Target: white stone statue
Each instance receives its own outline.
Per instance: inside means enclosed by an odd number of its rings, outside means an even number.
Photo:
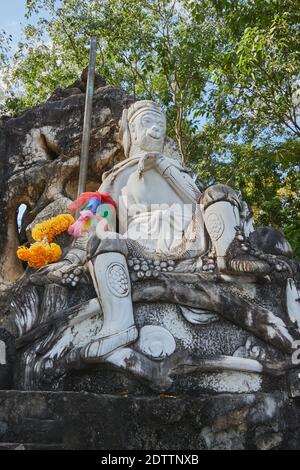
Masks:
[[[39,308],[38,293],[34,287],[15,301],[16,319],[21,331],[20,345],[30,344],[32,324],[40,323],[32,334],[42,342],[33,345],[33,350],[37,349],[37,357],[33,354],[32,365],[25,365],[31,374],[45,375],[45,367],[51,372],[55,362],[68,368],[84,368],[87,363],[107,363],[130,372],[165,390],[172,384],[172,374],[185,374],[186,370],[229,370],[262,373],[263,354],[253,338],[242,343],[234,328],[230,337],[231,343],[237,344],[236,353],[221,352],[212,360],[216,348],[221,351],[220,338],[228,332],[220,319],[225,319],[275,348],[290,354],[294,339],[299,333],[299,315],[297,276],[297,267],[290,258],[290,247],[282,235],[263,228],[254,231],[247,206],[230,187],[223,185],[211,186],[201,193],[178,153],[166,137],[166,118],[161,108],[152,101],[138,101],[123,112],[120,128],[126,159],[104,174],[99,193],[110,193],[117,207],[100,205],[97,214],[104,217],[88,234],[77,239],[62,261],[43,268],[30,277],[31,282],[46,286],[42,303]],[[87,264],[97,297],[66,308],[66,296],[79,284],[79,289],[91,279],[83,275]],[[282,286],[287,276],[286,304],[288,312],[278,312],[277,285]],[[267,358],[263,367],[272,374],[274,367],[284,372],[285,365],[281,364],[269,367]],[[52,308],[60,325],[52,332]],[[209,331],[212,321],[217,332],[215,341]],[[267,287],[269,291],[267,302],[274,303],[272,309],[265,301]],[[49,335],[49,342],[44,345],[45,328]],[[290,323],[297,330],[292,336]],[[273,349],[268,349],[269,357],[273,357]],[[198,359],[194,357],[195,350],[200,351]],[[205,345],[203,358],[202,339]],[[277,257],[273,250],[280,250]]]
[[[134,320],[131,293],[131,284],[127,265],[128,249],[126,241],[135,240],[146,255],[152,259],[175,259],[187,257],[197,257],[201,265],[201,257],[212,247],[216,254],[218,271],[224,272],[243,271],[243,263],[237,262],[228,265],[226,261],[226,252],[236,235],[236,227],[241,225],[241,204],[238,197],[231,188],[221,185],[211,187],[202,195],[188,171],[179,159],[165,154],[164,149],[166,138],[166,118],[161,108],[152,101],[138,101],[124,111],[120,131],[127,159],[117,165],[105,175],[98,192],[104,193],[108,192],[117,203],[118,235],[113,231],[103,231],[103,223],[99,226],[89,243],[89,267],[96,291],[103,310],[104,320],[101,337],[84,348],[84,359],[90,361],[106,355],[117,348],[131,343],[136,340],[138,334]],[[256,261],[255,270],[260,267]],[[249,227],[243,227],[249,232]]]

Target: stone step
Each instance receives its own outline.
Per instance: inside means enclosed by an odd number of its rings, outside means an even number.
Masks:
[[[176,450],[180,449],[191,450],[233,450],[250,449],[269,450],[273,449],[292,450],[300,450],[300,400],[289,398],[286,392],[229,394],[190,396],[180,396],[164,394],[147,396],[121,395],[100,395],[82,392],[54,392],[36,391],[28,392],[11,390],[0,392],[0,450],[44,450],[48,449],[93,450]]]

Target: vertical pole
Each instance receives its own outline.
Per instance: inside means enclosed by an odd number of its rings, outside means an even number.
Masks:
[[[97,43],[95,37],[92,37],[90,47],[89,62],[86,95],[84,116],[83,133],[81,153],[80,164],[79,180],[78,187],[78,196],[85,191],[86,182],[87,176],[89,155],[90,133],[91,129],[92,109],[94,89],[95,73],[96,51]]]

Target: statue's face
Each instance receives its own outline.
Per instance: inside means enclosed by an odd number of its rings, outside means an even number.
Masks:
[[[164,141],[166,133],[166,120],[164,114],[150,110],[142,113],[131,123],[130,129],[131,131],[132,143],[137,147],[144,151],[162,151],[164,145]]]

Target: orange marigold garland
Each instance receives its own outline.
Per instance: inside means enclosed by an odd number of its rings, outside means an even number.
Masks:
[[[52,242],[54,238],[62,233],[68,229],[70,225],[72,225],[75,221],[71,214],[61,214],[36,225],[32,230],[32,236],[35,241],[41,241],[47,238],[48,242]]]
[[[27,262],[30,267],[37,269],[47,264],[58,261],[61,256],[62,251],[59,245],[52,242],[55,237],[61,234],[68,229],[70,225],[74,223],[74,218],[69,214],[61,214],[36,225],[32,230],[32,238],[37,241],[28,248],[24,246],[20,246],[17,251],[18,258]]]
[[[60,246],[55,243],[39,242],[39,241],[34,243],[28,248],[21,246],[18,248],[17,253],[18,258],[22,260],[27,262],[30,267],[37,269],[49,263],[53,262],[58,261],[62,253]]]

